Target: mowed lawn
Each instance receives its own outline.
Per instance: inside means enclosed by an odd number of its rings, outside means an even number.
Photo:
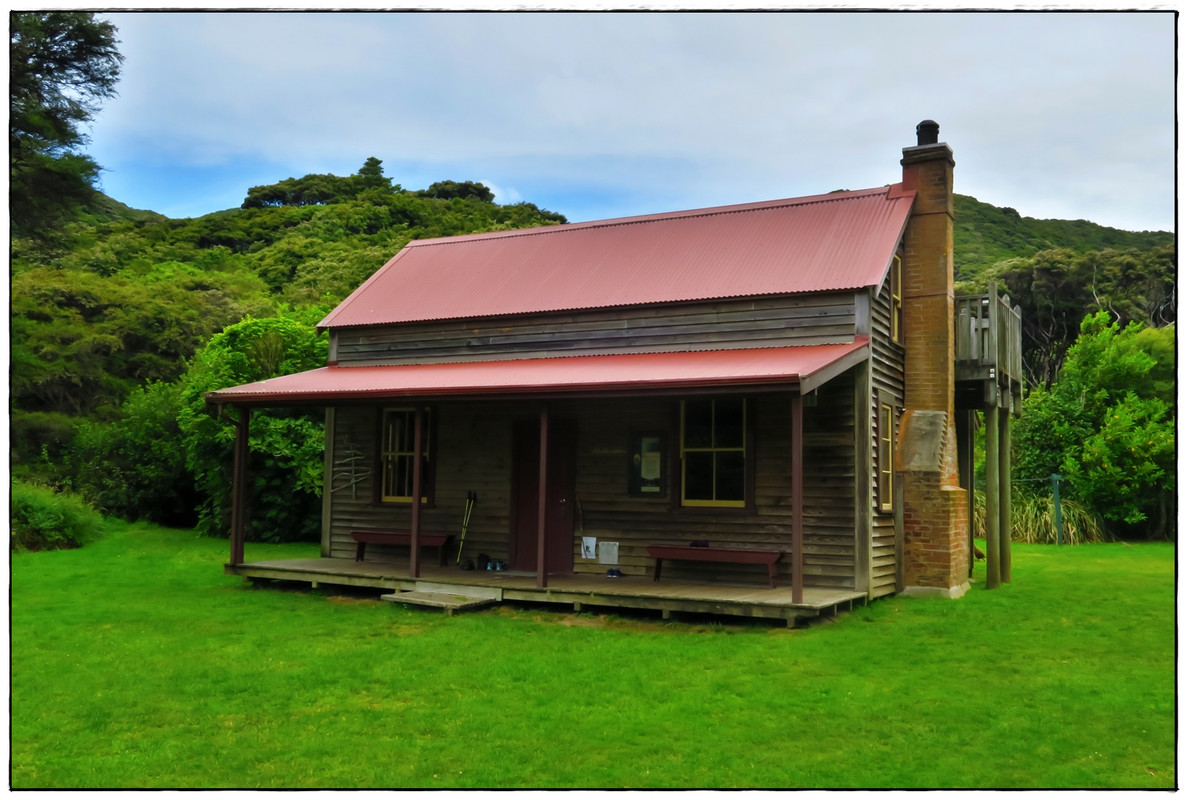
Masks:
[[[542,607],[500,608],[455,616],[389,605],[367,596],[263,588],[221,574],[227,543],[145,525],[130,525],[79,551],[14,554],[11,561],[11,784],[12,788],[681,787],[1042,787],[1175,787],[1175,559],[1172,545],[1015,546],[1013,584],[988,592],[978,582],[962,600],[889,598],[807,629],[578,614]],[[313,555],[314,545],[248,545],[248,559]]]

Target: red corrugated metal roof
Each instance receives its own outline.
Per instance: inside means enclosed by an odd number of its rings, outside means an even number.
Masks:
[[[410,242],[321,322],[322,327],[358,326],[789,293],[853,289],[880,283],[907,221],[915,193],[898,184],[881,188],[638,217]]]
[[[467,397],[650,391],[660,389],[689,390],[745,386],[798,385],[805,392],[865,356],[869,338],[860,337],[852,343],[735,350],[582,356],[499,361],[373,366],[330,366],[208,393],[209,403],[250,405],[331,404],[353,401],[424,397]]]

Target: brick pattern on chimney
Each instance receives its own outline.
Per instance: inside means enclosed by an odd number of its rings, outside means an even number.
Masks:
[[[916,190],[916,200],[904,240],[903,299],[905,345],[905,424],[900,429],[899,453],[934,445],[937,457],[927,464],[904,465],[904,578],[906,586],[952,591],[967,584],[969,558],[966,492],[959,487],[956,439],[954,424],[954,337],[952,152],[945,143],[904,148],[903,185]],[[908,424],[914,412],[927,412],[943,432],[936,442],[910,441],[923,435],[924,426]]]

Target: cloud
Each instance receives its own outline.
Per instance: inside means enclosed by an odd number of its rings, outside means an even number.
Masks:
[[[1035,216],[1051,210],[1108,224],[1169,228],[1173,220],[1174,30],[1170,14],[900,13],[663,14],[205,13],[114,14],[126,60],[119,98],[109,103],[95,125],[95,156],[101,163],[129,176],[143,165],[194,172],[254,163],[277,171],[273,180],[314,172],[353,173],[368,155],[382,158],[388,175],[409,188],[482,175],[507,192],[581,220],[608,211],[613,216],[877,185],[898,180],[897,160],[920,118],[935,118],[956,152],[958,191]]]

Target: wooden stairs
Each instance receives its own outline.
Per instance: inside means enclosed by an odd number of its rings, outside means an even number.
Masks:
[[[422,582],[417,583],[413,591],[400,591],[380,596],[382,600],[395,603],[443,609],[449,617],[460,611],[471,610],[496,604],[502,601],[502,590],[497,588]]]

